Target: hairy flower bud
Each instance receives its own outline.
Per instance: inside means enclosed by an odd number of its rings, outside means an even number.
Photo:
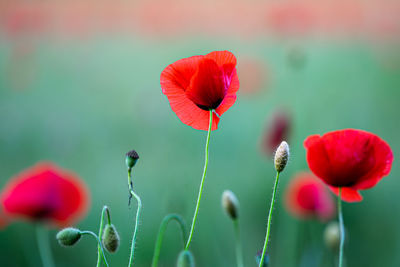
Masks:
[[[125,160],[128,170],[130,170],[134,167],[136,163],[139,158],[139,157],[138,153],[134,150],[132,150],[126,153],[126,160]]]
[[[324,241],[326,246],[333,251],[337,251],[339,249],[340,241],[340,231],[338,222],[334,221],[332,222],[330,222],[326,227],[324,231]]]
[[[102,240],[103,245],[106,250],[111,253],[115,253],[118,249],[120,244],[120,238],[118,233],[114,225],[112,224],[107,224],[104,229]]]
[[[229,216],[233,219],[237,219],[238,215],[239,206],[239,202],[237,198],[233,192],[229,190],[225,190],[222,195],[222,206],[223,208]]]
[[[289,154],[290,156],[289,150],[289,146],[286,141],[282,141],[275,153],[275,155],[274,162],[276,171],[279,173],[283,171],[289,159]]]
[[[80,230],[75,228],[70,227],[62,230],[57,233],[56,238],[60,244],[60,245],[67,246],[72,246],[78,242],[80,240],[81,236],[81,232]]]
[[[184,250],[179,254],[177,263],[177,267],[195,267],[194,257],[193,256],[191,252],[187,250]]]

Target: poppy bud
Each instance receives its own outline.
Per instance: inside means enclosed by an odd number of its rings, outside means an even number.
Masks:
[[[184,250],[179,254],[177,263],[177,267],[195,267],[194,257],[193,256],[191,252],[187,250]]]
[[[326,246],[333,251],[337,251],[339,247],[340,243],[340,233],[339,224],[335,221],[331,222],[326,226],[326,227],[324,231],[324,241]]]
[[[279,173],[283,171],[288,161],[289,157],[289,146],[286,141],[282,141],[275,153],[275,155],[274,162],[276,171]]]
[[[81,236],[81,232],[80,230],[75,228],[70,227],[62,230],[57,233],[56,237],[60,245],[67,246],[72,246],[78,242],[80,240]]]
[[[112,224],[107,224],[105,227],[104,232],[102,238],[102,242],[104,247],[107,251],[111,253],[115,253],[118,249],[120,244],[120,238],[118,233],[114,225]]]
[[[138,153],[134,150],[132,150],[126,153],[126,165],[128,169],[129,170],[130,170],[134,167],[136,163],[139,158],[139,157]]]
[[[222,195],[222,206],[223,208],[226,212],[233,220],[237,219],[238,216],[239,202],[237,198],[233,192],[229,190],[225,190]]]

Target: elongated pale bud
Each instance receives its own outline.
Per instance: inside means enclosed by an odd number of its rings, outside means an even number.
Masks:
[[[286,141],[282,141],[275,153],[275,155],[274,162],[276,171],[279,172],[279,173],[283,171],[289,159],[290,152],[289,151],[289,146]]]
[[[60,245],[67,246],[72,246],[76,244],[80,239],[82,235],[80,230],[75,228],[70,227],[62,230],[57,233],[56,238],[60,244]]]
[[[120,244],[120,238],[118,233],[114,225],[112,224],[107,224],[104,229],[102,240],[103,245],[106,250],[111,253],[115,253],[118,249]]]
[[[193,256],[191,252],[187,250],[184,250],[179,254],[177,263],[177,267],[195,267],[194,257]]]
[[[126,165],[129,171],[134,167],[139,158],[139,157],[138,153],[134,150],[132,150],[126,153],[126,160],[125,158]]]
[[[222,195],[222,206],[230,218],[231,217],[233,220],[237,219],[238,215],[239,206],[239,202],[237,198],[233,192],[229,190],[225,190]]]
[[[326,227],[324,231],[324,242],[327,247],[333,251],[337,251],[339,249],[340,241],[340,231],[338,222],[334,221],[332,222],[330,222]]]

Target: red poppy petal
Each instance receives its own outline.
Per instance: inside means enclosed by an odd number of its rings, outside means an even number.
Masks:
[[[306,156],[308,164],[310,169],[315,175],[323,180],[324,180],[328,185],[330,181],[326,178],[329,177],[329,172],[330,168],[329,163],[329,159],[327,153],[325,149],[324,144],[320,135],[313,135],[308,137],[304,142],[304,145],[307,150],[307,154]]]
[[[224,74],[222,70],[218,66],[214,60],[205,58],[205,59],[199,61],[197,70],[195,74],[192,78],[190,84],[185,93],[186,93],[187,97],[191,100],[198,106],[205,110],[217,108],[223,100],[226,94],[226,83]]]
[[[352,188],[348,187],[343,187],[342,190],[341,198],[343,201],[350,202],[360,202],[363,198],[361,194],[356,190]],[[339,188],[337,187],[329,186],[329,187],[334,194],[338,196],[339,194]]]
[[[220,67],[221,67],[226,64],[233,64],[235,67],[237,62],[236,58],[233,53],[230,52],[225,50],[226,51],[215,51],[210,53],[204,56],[207,58],[213,59],[218,65]]]
[[[357,189],[368,189],[376,185],[382,178],[390,173],[393,160],[393,153],[389,145],[382,139],[375,135],[369,134],[368,138],[369,138],[370,142],[373,147],[373,152],[370,156],[374,158],[374,167],[369,171],[363,177],[359,178],[357,182],[353,187]]]
[[[204,110],[200,108],[189,99],[186,96],[184,92],[173,94],[166,94],[169,101],[171,108],[182,122],[194,128],[194,129],[203,130],[207,131],[209,127],[209,111]],[[213,117],[213,121],[212,130],[216,130],[218,127],[219,118],[214,114]]]
[[[236,101],[237,95],[236,97],[236,92],[237,92],[240,86],[238,76],[236,70],[237,69],[234,69],[232,75],[230,86],[224,99],[221,103],[216,110],[216,112],[220,115],[221,115],[227,111]]]
[[[162,92],[167,95],[168,94],[175,94],[181,91],[185,91],[188,87],[190,83],[191,79],[196,72],[198,62],[205,56],[192,56],[192,57],[181,59],[169,65],[165,68],[161,74],[160,83],[161,81]]]

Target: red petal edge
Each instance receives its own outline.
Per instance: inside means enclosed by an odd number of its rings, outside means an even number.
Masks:
[[[352,188],[348,187],[342,187],[342,191],[341,198],[343,201],[350,202],[358,202],[362,201],[363,198],[361,194],[356,190]],[[329,186],[329,187],[334,194],[338,196],[339,194],[339,188],[337,187]]]

